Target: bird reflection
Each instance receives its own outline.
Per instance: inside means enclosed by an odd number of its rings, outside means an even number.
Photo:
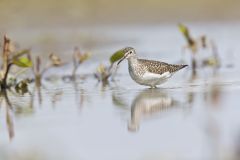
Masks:
[[[154,115],[154,114],[166,112],[177,106],[178,106],[179,103],[165,93],[157,89],[148,89],[139,93],[135,98],[132,103],[131,108],[131,120],[128,125],[128,130],[134,132],[138,131],[139,129],[140,124],[141,120],[142,119],[146,117],[150,117]]]

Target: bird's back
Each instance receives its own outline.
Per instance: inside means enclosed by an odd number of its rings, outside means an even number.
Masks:
[[[138,63],[139,63],[147,68],[148,71],[152,73],[158,74],[162,74],[166,72],[174,73],[175,72],[187,66],[188,65],[178,65],[170,64],[163,62],[151,60],[139,59],[138,58]]]

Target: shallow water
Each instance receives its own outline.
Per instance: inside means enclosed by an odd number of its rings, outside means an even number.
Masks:
[[[79,67],[78,73],[82,76],[74,82],[68,81],[66,77],[71,73],[71,65],[60,68],[50,70],[43,81],[43,87],[36,89],[33,83],[29,88],[30,92],[21,97],[9,92],[8,97],[13,107],[6,107],[4,97],[1,107],[0,120],[0,159],[7,159],[11,160],[20,159],[42,159],[46,160],[55,159],[82,159],[86,160],[90,159],[130,159],[210,159],[238,159],[240,155],[240,122],[239,118],[240,111],[238,99],[240,94],[240,81],[238,59],[240,33],[234,25],[202,24],[192,26],[195,35],[205,33],[214,40],[218,46],[222,64],[218,70],[213,72],[211,68],[201,68],[197,70],[197,75],[192,76],[190,68],[179,71],[166,83],[156,89],[149,89],[133,82],[128,75],[126,62],[122,63],[115,80],[109,82],[109,85],[102,85],[89,73],[93,73],[100,62],[107,63],[107,59],[113,50],[127,46],[132,46],[136,48],[139,56],[150,59],[159,59],[171,63],[178,63],[181,58],[181,47],[185,42],[174,26],[148,26],[139,28],[131,27],[116,28],[112,27],[105,27],[85,29],[85,33],[93,37],[93,31],[98,37],[104,35],[110,38],[106,41],[100,39],[100,46],[97,42],[90,46],[93,53],[93,59]],[[65,34],[69,33],[69,38],[72,34],[66,30]],[[63,48],[70,47],[67,43]],[[190,56],[186,54],[186,59]],[[187,59],[185,63],[190,63]],[[227,66],[231,64],[231,69]]]

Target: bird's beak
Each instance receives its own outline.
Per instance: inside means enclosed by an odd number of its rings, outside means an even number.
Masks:
[[[123,56],[118,62],[117,65],[119,65],[126,57],[127,56]]]

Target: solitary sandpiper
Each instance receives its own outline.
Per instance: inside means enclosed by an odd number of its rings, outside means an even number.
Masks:
[[[167,81],[174,73],[189,65],[180,65],[170,64],[163,62],[151,60],[141,59],[138,58],[134,48],[130,47],[127,47],[122,49],[124,56],[119,60],[118,65],[125,59],[128,59],[128,63],[129,73],[132,79],[139,84],[149,86],[152,88],[156,88],[156,86],[161,84]]]

